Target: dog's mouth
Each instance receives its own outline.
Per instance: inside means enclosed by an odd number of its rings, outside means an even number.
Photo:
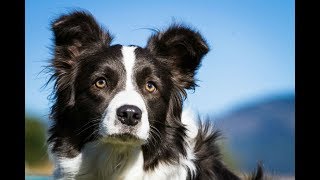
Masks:
[[[105,137],[104,137],[102,141],[106,143],[112,144],[125,145],[140,145],[144,144],[145,140],[141,139],[134,135],[129,133],[123,133],[121,134],[115,134],[109,135]]]

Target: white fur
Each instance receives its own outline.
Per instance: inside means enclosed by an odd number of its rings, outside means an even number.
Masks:
[[[196,174],[196,168],[193,162],[196,158],[194,152],[194,147],[196,142],[195,139],[198,133],[199,128],[197,122],[195,121],[199,118],[195,118],[194,112],[193,112],[191,108],[188,107],[184,109],[182,113],[181,118],[182,123],[186,125],[187,129],[187,130],[186,134],[188,138],[186,139],[188,147],[187,145],[186,149],[187,155],[187,159],[184,159],[183,162],[189,169],[191,173],[191,176],[195,176]]]
[[[141,146],[137,145],[121,145],[109,144],[102,141],[97,142],[93,142],[86,144],[79,155],[73,158],[58,158],[56,154],[51,154],[56,163],[54,175],[54,179],[83,179],[92,180],[97,179],[119,180],[117,179],[125,180],[129,180],[133,179],[138,180],[177,180],[186,179],[188,173],[188,169],[192,171],[192,175],[196,175],[196,168],[192,160],[195,160],[194,149],[194,137],[192,138],[188,137],[187,141],[188,145],[187,150],[187,157],[180,157],[179,163],[175,164],[168,164],[160,163],[154,170],[144,171],[143,168],[143,156]],[[182,117],[182,122],[187,123],[188,121],[187,128],[191,131],[195,130],[195,125],[192,113],[190,112],[183,112]],[[194,135],[193,133],[189,133],[190,135]],[[51,148],[48,149],[51,153]]]
[[[196,167],[192,160],[195,160],[194,147],[195,143],[194,139],[199,131],[192,110],[188,109],[182,112],[182,121],[187,127],[187,148],[186,146],[187,157],[180,156],[179,162],[175,164],[168,164],[160,163],[154,170],[144,171],[143,167],[144,163],[143,154],[141,148],[141,144],[137,143],[128,144],[112,143],[104,139],[86,144],[79,154],[73,158],[60,158],[49,149],[52,159],[55,164],[54,179],[72,179],[95,180],[103,179],[114,180],[140,180],[177,180],[186,179],[189,169],[192,176],[196,175]],[[135,63],[135,55],[134,53],[135,47],[122,47],[123,61],[126,72],[126,84],[125,89],[116,94],[109,104],[105,111],[103,120],[98,132],[104,136],[122,133],[126,130],[121,123],[117,119],[116,110],[123,105],[133,105],[138,107],[142,112],[141,123],[136,125],[135,135],[143,140],[147,140],[150,130],[146,105],[141,95],[136,91],[133,79],[133,70]],[[53,146],[50,143],[49,147]]]
[[[124,90],[115,95],[115,96],[109,104],[105,112],[105,117],[103,121],[102,126],[99,133],[104,136],[114,134],[124,133],[123,129],[120,128],[123,126],[118,120],[117,117],[116,112],[118,108],[124,105],[133,105],[138,107],[142,112],[141,122],[136,126],[137,130],[136,134],[139,138],[143,140],[147,140],[149,133],[149,126],[148,115],[145,103],[142,97],[135,89],[133,82],[133,69],[135,62],[135,55],[134,50],[137,48],[135,47],[122,46],[123,63],[126,71],[126,85]]]
[[[58,156],[54,153],[52,153],[53,144],[49,144],[48,147],[48,151],[49,157],[51,161],[55,165],[53,175],[54,179],[61,180],[70,179],[74,179],[74,177],[79,171],[80,165],[82,161],[82,154],[80,154],[77,156],[73,158],[69,158],[61,157]]]
[[[105,117],[103,120],[102,127],[100,133],[102,135],[109,135],[113,134],[124,133],[121,129],[122,125],[117,118],[116,111],[118,108],[124,105],[133,105],[138,107],[142,112],[141,123],[137,124],[137,130],[136,135],[141,139],[145,140],[148,138],[149,132],[149,126],[148,115],[146,107],[144,102],[140,94],[135,91],[130,90],[132,91],[122,91],[117,94],[111,101],[105,112]]]
[[[181,117],[181,119],[182,123],[188,126],[187,135],[188,137],[192,139],[196,137],[198,133],[198,126],[196,120],[199,118],[195,118],[195,114],[191,108],[187,107],[183,110]]]
[[[134,50],[135,52],[136,47],[132,47],[124,46],[122,47],[123,63],[125,67],[126,73],[126,90],[134,90],[134,87],[132,79],[133,72],[133,68],[135,63],[135,55]]]
[[[160,163],[155,169],[144,174],[144,180],[185,180],[188,174],[187,170],[184,164],[181,163],[177,164],[168,164]]]

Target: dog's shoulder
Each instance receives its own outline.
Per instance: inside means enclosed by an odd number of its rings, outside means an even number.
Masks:
[[[222,136],[222,132],[217,129],[214,124],[212,120],[208,119],[204,120],[201,119],[195,115],[190,108],[182,112],[182,123],[184,123],[187,128],[188,145],[191,150],[192,156],[193,156],[192,160],[195,168],[195,174],[189,173],[189,179],[215,179],[236,180],[240,180],[241,178],[233,172],[230,169],[224,162],[221,150],[221,145],[220,141]],[[257,180],[262,179],[262,174],[263,174],[261,166],[258,166],[257,171],[251,175],[248,179]]]

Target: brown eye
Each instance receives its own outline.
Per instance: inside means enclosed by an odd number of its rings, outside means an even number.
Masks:
[[[95,83],[95,85],[96,87],[101,89],[106,87],[107,83],[106,85],[106,80],[103,78],[98,79]]]
[[[155,85],[153,84],[155,83],[153,83],[149,81],[148,81],[145,86],[145,88],[149,93],[153,93],[156,89]]]

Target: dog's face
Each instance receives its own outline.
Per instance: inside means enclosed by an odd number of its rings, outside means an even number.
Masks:
[[[70,144],[80,148],[87,142],[97,140],[115,144],[155,144],[155,141],[165,138],[171,141],[177,141],[179,128],[183,129],[180,119],[183,99],[186,94],[185,89],[192,89],[196,86],[194,76],[203,56],[208,52],[208,46],[199,33],[183,26],[173,25],[165,31],[156,33],[149,38],[146,47],[111,45],[112,37],[109,32],[102,29],[90,14],[83,12],[76,12],[59,17],[51,26],[54,33],[54,43],[55,52],[52,65],[54,69],[55,89],[56,100],[52,110],[54,122],[51,132],[51,141],[57,137],[66,137]],[[57,149],[60,144],[56,142]]]
[[[81,115],[79,117],[84,123],[93,122],[89,125],[96,124],[97,127],[92,128],[102,137],[108,137],[103,140],[115,143],[133,143],[132,140],[142,140],[144,143],[148,138],[151,124],[156,121],[163,123],[166,118],[166,113],[168,110],[169,103],[173,88],[173,83],[168,76],[163,75],[171,73],[144,49],[139,47],[115,45],[106,48],[102,48],[91,55],[79,57],[77,68],[75,72],[74,96],[74,106],[82,109],[77,112]],[[131,142],[126,139],[132,137]]]

